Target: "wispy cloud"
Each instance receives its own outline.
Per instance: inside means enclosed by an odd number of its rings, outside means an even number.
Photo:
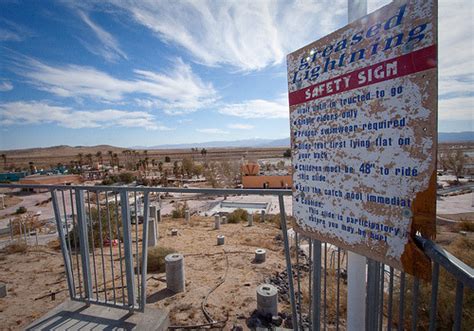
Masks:
[[[254,127],[253,125],[247,124],[242,124],[237,123],[233,124],[229,124],[228,127],[232,129],[247,130],[253,129]]]
[[[5,92],[9,91],[13,89],[13,84],[11,82],[7,81],[0,81],[0,92]]]
[[[6,19],[0,19],[0,41],[22,41],[32,36],[33,35],[32,31],[28,28],[24,26]]]
[[[212,84],[204,82],[192,70],[191,66],[183,62],[180,58],[176,59],[172,68],[166,72],[155,72],[143,70],[134,70],[133,79],[129,80],[118,79],[109,74],[91,67],[74,65],[54,66],[29,58],[25,61],[17,64],[17,73],[27,78],[37,88],[60,97],[90,98],[96,101],[112,103],[128,100],[130,95],[144,97],[135,99],[139,106],[155,109],[160,109],[169,114],[180,114],[189,113],[208,106],[217,100],[217,93]]]
[[[474,105],[474,97],[472,94],[471,96],[451,98],[447,99],[439,99],[439,107],[440,111],[438,116],[440,120],[455,120],[474,121],[473,107]]]
[[[240,103],[227,104],[218,108],[218,112],[222,114],[240,117],[243,118],[289,118],[289,109],[287,97],[283,95],[281,97],[272,101],[261,99],[256,99],[244,101]]]
[[[51,105],[43,101],[19,101],[0,104],[0,124],[4,126],[16,124],[55,124],[59,126],[73,129],[90,128],[122,127],[133,128],[143,128],[149,130],[173,130],[159,123],[152,114],[141,111],[128,111],[112,109],[107,109],[95,111],[89,110],[75,110],[69,107]]]
[[[118,60],[121,58],[128,59],[127,55],[122,51],[116,38],[97,24],[93,22],[89,15],[81,10],[76,11],[82,20],[94,33],[97,38],[100,42],[92,45],[87,42],[83,41],[84,46],[92,53],[103,57],[106,61],[113,62]]]
[[[184,47],[198,62],[212,66],[226,64],[245,71],[258,70],[283,61],[286,54],[324,35],[339,26],[346,12],[346,0],[300,1],[213,1],[209,0],[168,2],[164,1],[139,1],[109,0],[114,4],[133,16],[134,20],[152,31],[162,40]]]
[[[221,129],[215,128],[205,128],[201,129],[196,129],[197,132],[211,134],[227,134],[230,132]]]

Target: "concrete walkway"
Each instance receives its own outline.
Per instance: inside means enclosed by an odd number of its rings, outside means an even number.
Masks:
[[[85,303],[68,300],[55,308],[48,313],[25,328],[27,330],[161,330],[167,330],[169,324],[169,320],[167,312],[163,310],[154,308],[146,308],[145,313],[139,313],[129,314],[126,310],[95,305],[88,307]]]

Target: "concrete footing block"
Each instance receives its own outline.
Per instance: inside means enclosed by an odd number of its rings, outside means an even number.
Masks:
[[[216,229],[216,230],[220,229],[220,224],[221,222],[220,215],[215,215],[215,220],[214,229]]]
[[[153,247],[157,245],[158,237],[158,226],[157,222],[155,218],[149,218],[148,237],[148,247]]]
[[[222,225],[223,224],[227,224],[227,217],[225,216],[223,216],[221,220]]]
[[[249,213],[248,212],[247,218],[248,222],[248,226],[253,226],[253,214]]]
[[[166,278],[167,288],[175,293],[184,292],[185,290],[185,279],[184,258],[182,254],[175,253],[166,255],[165,260]]]
[[[223,235],[218,235],[217,238],[217,245],[224,245],[225,241],[225,236]]]
[[[257,295],[257,311],[264,316],[270,314],[273,316],[278,316],[278,291],[276,287],[272,285],[268,284],[263,284],[258,286],[256,291]]]
[[[189,210],[185,210],[185,221],[188,225],[190,221],[190,212]]]
[[[173,236],[177,236],[178,234],[178,230],[176,229],[172,229],[171,232],[172,237]]]
[[[261,263],[265,262],[266,258],[266,251],[263,249],[257,249],[255,252],[255,262],[257,263]]]

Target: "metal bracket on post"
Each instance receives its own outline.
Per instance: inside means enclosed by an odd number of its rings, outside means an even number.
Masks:
[[[128,192],[125,190],[120,190],[120,201],[121,207],[123,232],[124,254],[126,274],[128,305],[131,313],[135,310],[135,281],[133,265],[132,242],[129,203]]]
[[[283,234],[285,253],[286,262],[289,288],[292,313],[292,321],[294,330],[299,330],[298,325],[295,296],[294,289],[292,269],[290,251],[287,228],[286,223],[286,216],[284,204],[284,200],[282,195],[279,195],[279,203],[280,213],[281,227]]]
[[[90,301],[92,298],[92,284],[90,268],[89,257],[89,250],[88,231],[86,219],[85,214],[84,195],[84,191],[79,189],[75,189],[75,195],[77,216],[79,237],[80,245],[81,258],[85,292],[86,298],[88,305],[90,305]]]
[[[69,293],[71,299],[75,298],[76,294],[75,289],[72,282],[72,269],[71,262],[69,257],[67,244],[62,222],[56,194],[56,190],[52,190],[51,193],[53,208],[58,234],[60,245],[65,267],[66,271],[67,280]],[[68,215],[63,215],[66,217]]]
[[[141,276],[140,311],[144,313],[146,301],[146,287],[147,265],[147,258],[148,242],[149,220],[149,193],[144,191],[144,216],[142,236],[142,247],[141,266],[140,271],[141,269]],[[157,222],[156,218],[154,222]]]

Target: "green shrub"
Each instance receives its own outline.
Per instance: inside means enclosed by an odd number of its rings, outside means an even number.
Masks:
[[[169,254],[176,253],[175,249],[164,247],[160,247],[156,246],[148,249],[148,251],[147,272],[164,272],[165,270],[165,257]]]
[[[235,210],[227,216],[227,219],[228,223],[238,223],[242,222],[247,221],[248,213],[246,210],[240,208]]]
[[[18,208],[17,209],[15,213],[18,214],[23,214],[27,212],[27,208],[23,206],[21,206]]]
[[[185,216],[185,212],[188,207],[186,202],[182,203],[177,202],[175,203],[174,204],[174,208],[172,212],[172,218],[184,218]]]

